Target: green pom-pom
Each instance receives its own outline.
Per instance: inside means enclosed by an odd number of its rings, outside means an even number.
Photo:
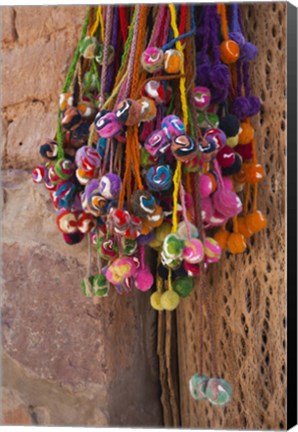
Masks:
[[[87,59],[91,59],[94,58],[95,55],[98,50],[98,43],[95,37],[86,36],[81,43],[80,46],[79,50],[81,55],[85,58]]]
[[[141,154],[140,161],[141,167],[146,169],[151,167],[152,166],[156,165],[156,158],[154,158],[143,146],[141,149]]]
[[[102,275],[97,275],[84,278],[81,282],[81,289],[84,295],[88,297],[104,297],[108,295],[109,287],[109,285],[104,275],[100,274]]]
[[[164,255],[169,258],[175,259],[181,257],[184,247],[184,240],[182,240],[175,234],[169,234],[165,239],[164,241],[163,248]]]
[[[122,249],[125,256],[129,256],[134,254],[137,249],[138,244],[137,241],[138,240],[129,239],[122,237],[121,239]]]
[[[192,291],[193,287],[193,279],[189,277],[179,277],[181,278],[177,278],[173,283],[173,288],[174,290],[179,296],[184,298],[190,295]]]
[[[206,399],[206,397],[205,393],[207,384],[209,380],[210,379],[206,376],[201,376],[198,374],[194,374],[189,381],[189,389],[192,397],[196,400],[202,400]]]
[[[216,127],[217,127],[219,123],[219,119],[216,113],[209,113],[209,112],[205,114],[205,112],[199,112],[197,118],[199,127],[203,128]]]
[[[208,382],[205,393],[206,397],[212,404],[220,406],[226,405],[231,399],[232,395],[232,389],[229,383],[223,379],[221,378],[213,378],[208,381]]]

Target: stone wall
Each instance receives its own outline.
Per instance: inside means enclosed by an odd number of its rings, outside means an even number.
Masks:
[[[79,280],[85,275],[87,266],[87,242],[72,247],[66,245],[56,227],[54,210],[47,191],[41,186],[32,185],[31,171],[40,161],[39,146],[44,137],[54,137],[58,97],[80,33],[86,7],[77,6],[1,7],[2,21],[2,97],[3,113],[1,154],[2,166],[2,271],[3,275],[2,312],[3,355],[2,364],[2,393],[3,409],[1,423],[11,424],[82,425],[159,426],[162,422],[156,348],[156,317],[149,304],[148,295],[143,294],[119,298],[114,292],[96,307],[80,293]]]

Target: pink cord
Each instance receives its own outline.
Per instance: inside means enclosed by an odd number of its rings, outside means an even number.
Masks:
[[[148,47],[156,47],[158,43],[158,38],[160,34],[160,31],[162,27],[162,22],[164,18],[165,14],[165,12],[169,9],[165,6],[160,6],[159,9],[158,13],[154,26],[151,38],[149,42]]]
[[[107,80],[108,68],[108,63],[109,47],[111,36],[112,29],[113,13],[113,7],[111,6],[107,6],[106,19],[106,27],[104,44],[103,55],[103,63],[101,77],[101,90],[100,94],[101,104],[105,103],[104,102],[104,93]]]
[[[133,68],[135,57],[137,43],[139,30],[140,18],[140,11],[141,5],[139,4],[135,6],[137,11],[135,25],[135,30],[132,43],[129,60],[128,65],[128,74],[126,82],[125,89],[123,96],[124,100],[129,95],[132,82],[133,74]]]

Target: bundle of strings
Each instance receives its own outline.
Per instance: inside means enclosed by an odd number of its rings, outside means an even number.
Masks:
[[[88,271],[81,283],[82,292],[96,302],[108,295],[111,287],[123,295],[138,290],[143,292],[154,289],[149,301],[155,310],[173,311],[197,286],[200,292],[200,313],[203,321],[203,307],[211,317],[206,279],[209,266],[219,261],[224,250],[236,254],[245,252],[249,238],[267,225],[266,219],[257,208],[258,183],[264,178],[264,170],[257,160],[257,145],[250,120],[260,109],[259,98],[250,94],[249,64],[257,56],[257,48],[245,39],[239,5],[168,5],[101,6],[88,8],[78,44],[59,98],[56,136],[45,140],[39,148],[44,161],[33,172],[33,182],[43,184],[49,191],[56,213],[57,226],[67,244],[74,245],[88,237]],[[224,405],[231,399],[231,387],[217,374],[216,350],[212,341],[213,377],[203,376],[203,362],[201,353],[199,374],[195,374],[190,381],[191,394],[196,400],[207,399],[213,404]],[[154,275],[144,253],[150,248],[157,253],[157,269]],[[96,253],[97,271],[92,273],[92,253]],[[211,318],[209,322],[210,340],[214,341]],[[200,338],[204,337],[201,324]]]

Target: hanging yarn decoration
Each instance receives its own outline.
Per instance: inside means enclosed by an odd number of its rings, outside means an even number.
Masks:
[[[197,401],[206,400],[216,406],[225,406],[232,398],[232,389],[229,383],[218,374],[214,333],[208,285],[208,270],[210,266],[219,266],[222,257],[245,252],[252,236],[266,228],[267,220],[258,207],[258,189],[265,176],[264,169],[257,159],[257,142],[252,117],[260,111],[260,99],[251,93],[249,77],[250,64],[256,59],[258,50],[244,35],[239,4],[221,4],[199,5],[107,5],[87,8],[81,34],[63,86],[57,98],[57,127],[55,136],[42,141],[39,150],[42,161],[32,172],[33,183],[45,186],[53,204],[57,229],[66,244],[87,246],[87,269],[81,281],[81,293],[96,303],[115,292],[118,296],[150,291],[150,305],[159,313],[174,311],[196,291],[199,309],[199,370],[189,380],[190,395]],[[204,374],[203,342],[205,327],[211,342],[210,377]],[[147,252],[156,256],[156,270]],[[92,254],[96,259],[96,270],[92,264]],[[208,326],[204,327],[205,311]]]

